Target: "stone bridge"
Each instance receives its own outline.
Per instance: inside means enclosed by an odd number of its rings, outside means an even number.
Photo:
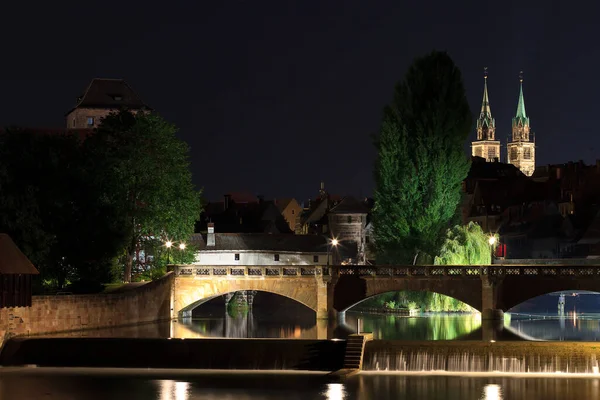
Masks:
[[[190,316],[191,310],[203,303],[219,296],[238,291],[266,291],[296,300],[315,311],[318,319],[325,319],[344,311],[366,299],[386,292],[406,290],[435,292],[455,298],[482,312],[484,318],[499,317],[502,313],[525,301],[543,294],[566,290],[582,290],[600,292],[600,266],[551,265],[421,266],[266,266],[188,266],[172,266],[175,273],[172,295],[171,318]]]

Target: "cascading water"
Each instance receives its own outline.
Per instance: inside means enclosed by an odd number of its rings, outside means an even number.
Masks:
[[[533,345],[527,342],[513,343],[509,345],[477,343],[457,345],[449,341],[444,348],[437,342],[435,346],[393,345],[386,349],[383,345],[371,341],[365,350],[363,370],[368,371],[428,372],[509,373],[519,374],[524,373],[561,373],[600,374],[598,361],[600,349],[594,346],[582,347],[583,344],[573,343],[567,344],[563,343],[555,345],[549,342],[544,345]]]

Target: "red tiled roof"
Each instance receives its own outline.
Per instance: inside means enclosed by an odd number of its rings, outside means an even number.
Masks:
[[[11,274],[23,274],[34,275],[39,273],[30,261],[20,250],[15,244],[8,234],[0,233],[0,274],[10,275]]]

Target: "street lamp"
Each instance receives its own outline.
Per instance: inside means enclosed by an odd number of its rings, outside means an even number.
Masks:
[[[179,248],[181,251],[181,263],[183,263],[183,259],[184,255],[183,251],[185,250],[186,246],[186,244],[185,243],[181,243],[179,244]]]
[[[330,256],[330,251],[332,247],[337,247],[338,243],[339,243],[337,239],[335,238],[333,238],[330,243],[331,243],[331,246],[328,245],[327,248],[327,266],[331,265],[330,264],[330,260],[329,262]]]
[[[493,264],[493,260],[494,256],[493,252],[494,246],[496,242],[496,237],[494,236],[490,236],[488,240],[488,242],[490,246],[490,254],[491,258],[490,259],[490,264]]]
[[[167,241],[166,241],[165,245],[167,249],[168,259],[168,264],[170,264],[170,248],[172,247],[173,243],[169,240]]]

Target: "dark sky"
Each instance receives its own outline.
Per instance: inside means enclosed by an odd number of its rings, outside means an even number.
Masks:
[[[525,73],[525,102],[537,140],[537,165],[583,159],[588,163],[600,157],[600,139],[597,126],[600,84],[597,72],[600,60],[597,21],[600,3],[591,1],[391,1],[253,0],[143,2],[115,1],[3,2],[0,6],[0,43],[2,51],[0,66],[0,126],[10,124],[39,127],[64,127],[64,116],[93,77],[125,78],[147,103],[180,128],[180,136],[190,144],[195,184],[205,188],[206,197],[214,199],[229,191],[248,191],[272,198],[292,196],[302,199],[315,194],[322,179],[331,193],[369,195],[373,190],[372,171],[374,152],[369,135],[378,129],[382,106],[390,100],[395,82],[401,79],[413,59],[434,49],[447,50],[461,69],[472,110],[477,114],[481,103],[483,66],[489,67],[490,100],[499,138],[505,143],[517,102],[519,70]]]

